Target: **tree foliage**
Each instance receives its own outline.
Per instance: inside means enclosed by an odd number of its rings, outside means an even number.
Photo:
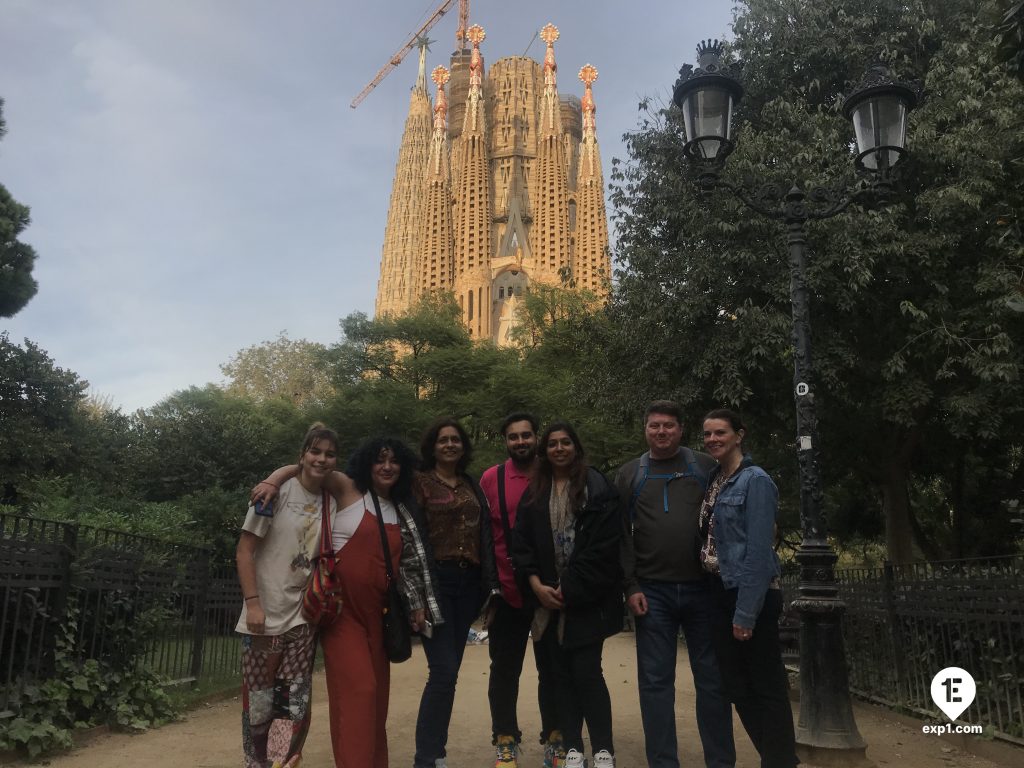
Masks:
[[[221,366],[222,373],[231,380],[225,388],[231,394],[260,402],[281,398],[285,399],[300,407],[312,404],[324,404],[334,393],[326,369],[326,347],[303,339],[292,340],[282,331],[277,339],[260,343],[241,350],[228,362]]]
[[[29,208],[15,201],[4,185],[0,183],[0,317],[10,317],[18,313],[37,292],[38,285],[32,275],[36,254],[32,247],[17,238],[30,223]],[[3,116],[3,100],[0,98],[0,140],[6,131]]]
[[[748,0],[736,16],[732,49],[743,60],[747,96],[738,117],[740,139],[726,171],[730,179],[851,185],[850,129],[839,107],[867,64],[881,55],[897,73],[924,82],[926,98],[911,118],[909,196],[898,205],[875,211],[855,210],[808,227],[815,362],[825,465],[831,511],[854,531],[883,514],[890,556],[900,561],[913,557],[912,543],[932,557],[999,550],[1011,538],[1007,513],[999,505],[1021,494],[1022,354],[1024,316],[1013,309],[1021,294],[1022,252],[1005,231],[1021,211],[1021,167],[1011,161],[1018,141],[1022,86],[995,64],[995,44],[977,24],[978,5],[962,0],[865,0],[811,4],[790,0]],[[630,163],[616,165],[614,197],[621,259],[618,290],[606,324],[607,373],[596,393],[629,409],[656,393],[671,394],[698,411],[725,402],[745,409],[760,433],[779,442],[767,455],[782,479],[793,479],[790,315],[785,243],[776,223],[753,216],[725,193],[701,199],[685,172],[679,115],[673,110],[650,111],[628,140]],[[994,15],[994,4],[983,2],[982,13]]]
[[[998,54],[1000,60],[1020,79],[1024,80],[1024,0],[1011,0],[1006,6],[1005,12],[997,28]]]
[[[81,409],[88,384],[72,372],[58,367],[46,352],[27,339],[23,347],[12,343],[4,331],[0,336],[0,476],[3,480],[0,498],[9,499],[15,496],[18,480],[25,475],[65,471],[73,466],[77,459],[75,452],[82,432]]]
[[[305,425],[298,412],[286,404],[272,403],[260,406],[247,399],[228,393],[213,385],[177,392],[152,408],[139,412],[133,420],[134,446],[129,469],[143,497],[150,501],[165,501],[213,487],[238,490],[251,485],[268,466],[291,462],[296,459]],[[239,509],[244,508],[244,498],[240,498]]]

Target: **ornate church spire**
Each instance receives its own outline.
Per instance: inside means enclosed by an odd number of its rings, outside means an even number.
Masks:
[[[425,193],[427,164],[431,133],[431,106],[424,75],[426,42],[423,38],[420,50],[420,72],[410,96],[410,104],[400,147],[386,224],[375,310],[377,316],[406,311],[414,302],[420,286],[419,275],[422,269],[420,236],[423,222],[422,201]]]
[[[558,28],[549,22],[541,30],[540,37],[546,44],[546,49],[543,67],[544,81],[544,90],[542,96],[542,120],[541,129],[542,135],[555,130],[561,134],[561,124],[559,102],[557,91],[557,66],[554,53],[554,42],[558,40],[560,36]]]
[[[532,232],[532,252],[542,273],[538,277],[544,281],[558,281],[565,278],[565,268],[570,266],[569,197],[565,151],[562,139],[562,119],[557,87],[557,68],[554,52],[554,43],[559,37],[559,29],[549,22],[541,31],[540,36],[547,46],[543,68],[544,78],[544,89],[541,99],[541,121],[533,189],[534,217]]]
[[[449,72],[444,66],[438,66],[431,72],[431,79],[438,88],[434,109],[433,132],[428,163],[427,190],[424,223],[421,239],[424,249],[424,264],[420,272],[420,293],[438,290],[452,290],[452,279],[453,255],[450,176],[449,171],[449,146],[447,132],[447,115],[448,103],[444,87],[450,76]]]
[[[607,282],[610,277],[610,259],[607,246],[608,238],[602,167],[596,135],[596,108],[593,96],[593,83],[598,79],[598,71],[588,63],[579,71],[579,78],[584,84],[584,95],[582,101],[583,138],[580,145],[576,189],[577,205],[575,250],[573,262],[573,271],[578,287],[587,289],[602,295],[607,294]]]
[[[418,39],[419,50],[418,73],[414,89],[425,93],[427,91],[426,78],[426,53],[429,48],[430,41],[423,36]]]
[[[490,275],[491,239],[490,166],[486,127],[485,101],[483,97],[484,66],[479,47],[485,36],[483,28],[474,24],[467,31],[467,38],[472,45],[469,84],[463,130],[459,138],[457,185],[455,200],[455,279],[454,290],[473,338],[487,338],[490,334]]]

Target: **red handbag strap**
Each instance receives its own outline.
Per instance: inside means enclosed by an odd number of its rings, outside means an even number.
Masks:
[[[332,558],[334,554],[332,531],[329,523],[330,495],[325,487],[322,491],[321,524],[321,542],[320,553],[322,557]]]

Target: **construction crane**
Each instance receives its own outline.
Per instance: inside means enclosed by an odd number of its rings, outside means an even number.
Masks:
[[[368,84],[351,102],[351,108],[356,108],[377,85],[396,67],[400,64],[406,55],[424,38],[426,34],[454,4],[455,0],[445,0],[434,12],[424,25],[410,38],[402,48],[397,51]],[[459,23],[456,34],[459,51],[465,48],[465,35],[468,24],[469,8],[469,0],[459,0]]]

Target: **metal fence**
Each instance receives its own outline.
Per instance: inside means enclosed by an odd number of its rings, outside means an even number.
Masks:
[[[938,718],[943,717],[933,703],[930,694],[931,681],[937,673],[948,666],[962,667],[976,679],[976,699],[959,719],[966,723],[983,724],[991,735],[1024,745],[1024,556],[1012,556],[869,568],[840,569],[836,572],[840,594],[847,607],[843,628],[851,689],[859,695],[885,705]],[[788,599],[796,597],[797,577],[785,578]]]
[[[208,550],[104,529],[0,514],[0,714],[12,712],[26,686],[53,676],[58,648],[80,660],[95,659],[121,669],[130,665],[145,666],[174,684],[234,673],[239,669],[240,646],[233,630],[240,610],[241,595],[233,569],[211,566]]]

